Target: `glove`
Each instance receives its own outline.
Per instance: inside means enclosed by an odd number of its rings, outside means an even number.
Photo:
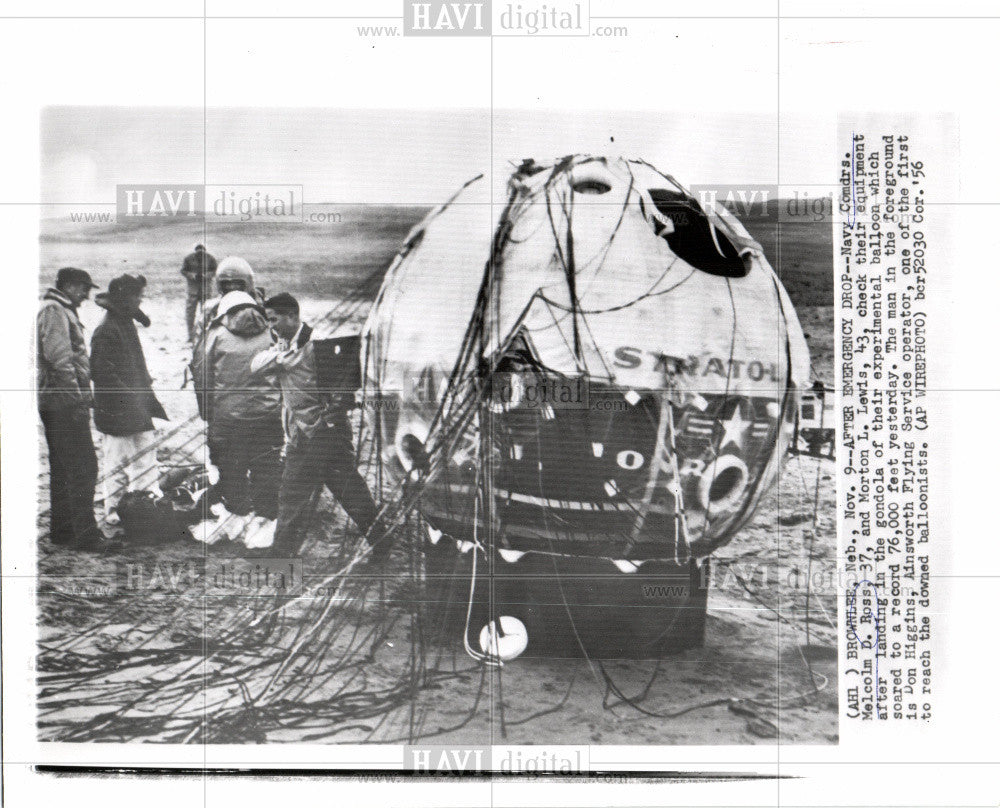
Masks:
[[[220,472],[217,466],[209,463],[206,468],[209,485],[216,485],[220,478]]]

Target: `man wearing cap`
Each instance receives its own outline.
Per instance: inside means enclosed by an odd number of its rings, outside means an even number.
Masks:
[[[379,510],[356,467],[352,432],[348,411],[354,390],[327,390],[318,380],[317,349],[310,326],[300,320],[298,301],[287,292],[268,298],[264,305],[268,320],[280,342],[253,358],[252,369],[257,378],[275,378],[281,383],[286,439],[286,457],[281,483],[279,514],[273,551],[297,556],[305,536],[305,529],[318,493],[325,484],[362,532],[371,533]],[[373,555],[382,561],[390,548],[387,542],[378,542]]]
[[[124,274],[110,281],[107,292],[96,295],[95,302],[108,312],[95,330],[91,342],[91,372],[95,401],[94,424],[102,434],[104,503],[109,523],[118,522],[114,507],[123,494],[131,490],[149,489],[158,492],[157,458],[153,441],[155,436],[153,419],[168,420],[152,389],[152,383],[135,323],[148,327],[151,321],[140,309],[146,285],[144,276]]]
[[[222,506],[216,508],[220,518],[200,523],[191,532],[197,540],[212,542],[225,536],[235,539],[241,537],[250,546],[268,546],[273,538],[281,471],[280,456],[283,439],[280,411],[280,392],[274,382],[251,379],[250,364],[254,356],[271,345],[272,339],[263,312],[253,297],[245,291],[231,291],[221,297],[213,320],[208,325],[201,350],[195,352],[192,366],[200,413],[208,426],[208,443],[211,461],[219,473],[218,489],[222,497]]]
[[[46,290],[36,321],[36,357],[38,405],[49,451],[50,523],[50,537],[53,543],[83,549],[99,549],[102,538],[94,516],[94,497],[97,474],[97,460],[90,427],[90,411],[93,401],[91,389],[90,368],[83,328],[78,315],[78,307],[96,287],[87,271],[67,266],[58,271],[55,287]]]
[[[185,314],[189,341],[194,342],[196,316],[199,305],[208,297],[209,292],[213,287],[213,282],[217,266],[216,259],[206,251],[203,245],[197,244],[193,253],[185,257],[182,265],[181,272],[187,280],[187,293]]]

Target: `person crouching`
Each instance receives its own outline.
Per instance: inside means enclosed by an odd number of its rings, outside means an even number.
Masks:
[[[153,419],[168,420],[164,410],[154,393],[136,323],[149,327],[150,321],[140,308],[146,286],[145,277],[124,274],[110,281],[107,292],[96,295],[95,302],[107,311],[103,320],[96,328],[91,340],[91,373],[94,391],[94,420],[97,430],[102,433],[103,491],[106,522],[113,524],[119,522],[115,509],[118,500],[128,491],[147,489],[160,494]]]
[[[192,528],[192,534],[197,540],[209,543],[224,537],[235,539],[242,537],[248,547],[267,547],[273,542],[281,471],[280,453],[283,443],[279,390],[276,383],[251,379],[250,364],[253,357],[271,346],[272,338],[263,311],[247,292],[233,291],[222,296],[213,320],[208,324],[202,349],[193,357],[193,368],[200,413],[208,426],[208,444],[211,461],[218,470],[218,489],[223,503],[214,510],[219,518],[205,520]]]

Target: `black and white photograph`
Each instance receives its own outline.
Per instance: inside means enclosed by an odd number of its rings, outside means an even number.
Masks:
[[[38,486],[38,738],[48,741],[176,743],[723,744],[838,743],[833,382],[833,217],[829,198],[783,197],[764,180],[776,155],[770,133],[751,115],[718,115],[683,121],[651,113],[555,114],[265,109],[208,110],[206,161],[202,164],[202,110],[52,107],[41,116],[42,180],[62,197],[109,199],[108,205],[43,211],[37,341],[40,474]]]
[[[996,805],[997,645],[991,639],[1000,557],[991,526],[1000,366],[991,359],[997,298],[998,113],[988,99],[999,16],[986,0],[901,4],[878,0],[363,0],[9,0],[0,11],[0,240],[4,259],[0,417],[0,804],[220,808],[281,804],[373,808],[721,808],[961,808]]]

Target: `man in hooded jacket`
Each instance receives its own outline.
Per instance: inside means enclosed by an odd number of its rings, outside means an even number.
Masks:
[[[280,390],[273,381],[251,379],[250,366],[252,358],[273,343],[266,317],[252,296],[240,290],[224,294],[218,304],[214,318],[208,325],[201,350],[196,352],[192,365],[200,413],[208,426],[208,443],[211,460],[219,472],[218,490],[223,498],[218,520],[203,522],[191,531],[197,540],[212,542],[225,534],[234,539],[245,532],[248,546],[262,547],[271,545],[277,513],[281,471],[280,453],[283,442]]]
[[[148,489],[158,492],[157,460],[154,442],[155,435],[153,419],[168,420],[164,410],[154,394],[141,343],[135,323],[148,327],[151,321],[140,309],[146,285],[145,277],[125,274],[110,281],[107,293],[97,295],[94,301],[108,312],[95,330],[91,342],[91,372],[94,389],[94,424],[102,434],[104,504],[109,522],[118,522],[114,509],[116,502],[126,491]]]

